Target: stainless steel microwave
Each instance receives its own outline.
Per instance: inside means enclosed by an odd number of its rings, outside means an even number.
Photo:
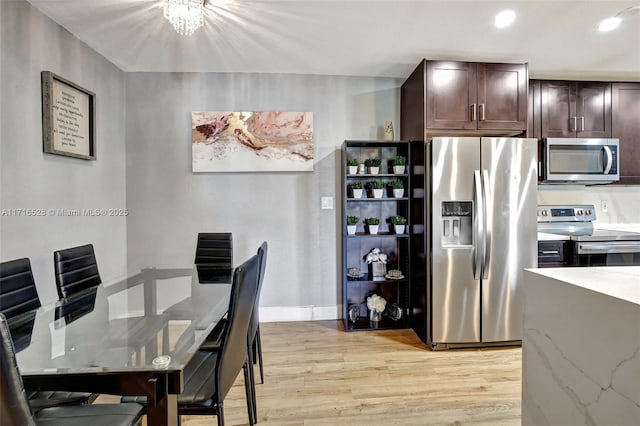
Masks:
[[[543,181],[547,183],[571,183],[588,184],[609,183],[619,181],[619,140],[612,138],[545,138],[543,142]]]

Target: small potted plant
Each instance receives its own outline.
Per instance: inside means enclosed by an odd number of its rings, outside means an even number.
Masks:
[[[393,161],[393,168],[394,174],[403,174],[405,173],[406,165],[406,158],[402,156],[396,156]]]
[[[379,225],[380,223],[380,219],[375,217],[370,217],[372,218],[366,218],[364,221],[368,227],[369,233],[373,235],[378,234]]]
[[[390,218],[390,221],[393,225],[396,234],[404,234],[407,221],[408,220],[404,217],[399,215],[395,215]]]
[[[389,184],[393,190],[393,194],[394,198],[402,198],[404,194],[404,182],[400,179],[395,179]]]
[[[362,182],[353,182],[352,184],[351,182],[351,187],[353,194],[353,198],[361,198],[363,193],[363,186]]]
[[[368,186],[370,189],[373,196],[373,198],[382,198],[384,189],[384,182],[381,180],[376,180],[368,182]]]
[[[357,174],[358,170],[359,163],[357,159],[352,159],[354,158],[350,159],[347,159],[348,173],[351,174]]]
[[[378,174],[381,162],[381,160],[377,158],[370,158],[365,160],[365,165],[368,169],[368,173],[371,174]]]
[[[359,219],[357,216],[347,216],[346,220],[347,224],[347,234],[350,235],[355,235],[357,226]]]

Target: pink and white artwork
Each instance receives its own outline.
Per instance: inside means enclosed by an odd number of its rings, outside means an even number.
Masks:
[[[313,112],[225,112],[193,111],[192,116],[192,172],[244,172],[267,171],[312,171],[314,154],[313,137]]]

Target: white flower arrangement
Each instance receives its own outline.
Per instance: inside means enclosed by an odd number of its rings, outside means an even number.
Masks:
[[[365,258],[367,263],[370,264],[374,262],[379,262],[385,264],[387,263],[387,255],[381,252],[379,248],[374,248],[367,254]]]
[[[381,313],[385,310],[386,305],[387,301],[382,297],[375,294],[372,295],[368,297],[367,298],[367,305],[368,309]]]

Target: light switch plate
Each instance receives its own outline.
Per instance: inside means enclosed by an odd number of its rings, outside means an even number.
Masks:
[[[333,209],[333,197],[332,197],[328,196],[330,197],[321,197],[321,209]]]

